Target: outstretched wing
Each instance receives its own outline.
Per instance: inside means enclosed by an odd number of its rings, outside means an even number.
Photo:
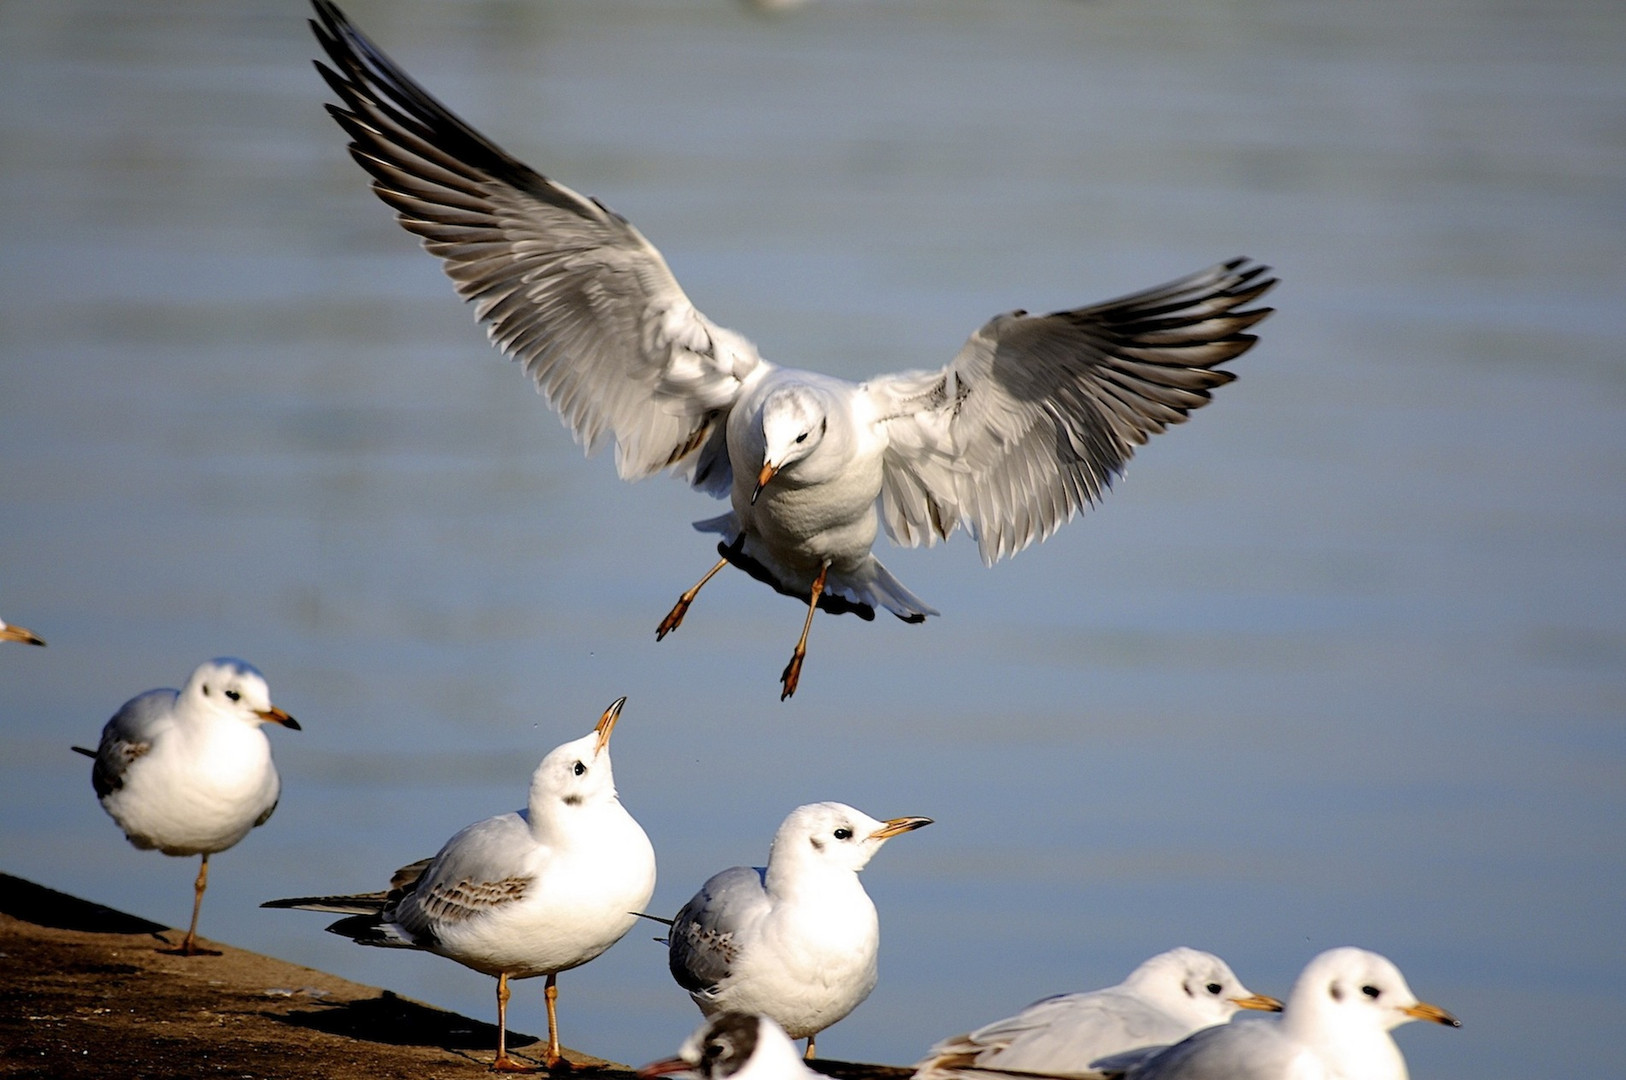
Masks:
[[[741,926],[755,918],[768,904],[764,886],[765,872],[762,868],[733,867],[711,877],[675,917],[669,938],[669,968],[674,978],[685,990],[700,994],[711,994],[732,972],[738,953],[736,936]]]
[[[977,330],[944,370],[883,376],[866,384],[891,438],[885,461],[881,504],[888,533],[901,545],[930,545],[962,526],[977,539],[983,559],[990,564],[1048,536],[1077,513],[1098,501],[1139,445],[1210,401],[1210,391],[1236,377],[1216,367],[1248,350],[1257,339],[1245,331],[1270,313],[1270,308],[1241,309],[1275,284],[1266,267],[1237,259],[1164,285],[1094,306],[1037,317],[1019,311],[996,317]]]
[[[744,376],[762,362],[750,342],[708,320],[691,305],[658,251],[625,218],[530,169],[466,124],[413,81],[326,0],[313,0],[319,21],[311,25],[334,66],[316,65],[343,105],[328,105],[329,112],[351,137],[351,155],[373,178],[374,193],[397,211],[398,221],[436,255],[497,346],[524,366],[589,454],[608,432],[616,440],[618,472],[625,479],[638,479],[666,468],[679,467],[702,489],[723,495],[731,482],[720,429]]]

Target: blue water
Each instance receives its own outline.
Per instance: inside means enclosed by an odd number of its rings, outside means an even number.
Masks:
[[[1465,1028],[1399,1031],[1414,1076],[1485,1079],[1626,1072],[1626,423],[1626,9],[1611,0],[1143,3],[1048,0],[827,0],[772,18],[730,1],[352,2],[350,14],[429,87],[516,154],[629,216],[662,250],[698,307],[778,360],[847,375],[938,366],[995,311],[1076,306],[1246,254],[1282,276],[1261,341],[1211,407],[1145,449],[1103,507],[993,571],[963,538],[930,552],[883,551],[888,567],[944,616],[921,627],[818,618],[801,692],[782,706],[776,687],[803,609],[732,571],[710,585],[678,634],[656,646],[657,620],[714,557],[688,523],[719,510],[675,481],[620,484],[607,456],[585,461],[518,371],[489,348],[436,267],[370,195],[329,119],[299,3],[59,3],[0,5],[0,613],[49,639],[49,649],[0,648],[0,868],[173,924],[186,918],[193,864],[131,850],[97,806],[71,742],[87,743],[122,700],[224,652],[251,659],[306,730],[271,732],[287,793],[271,823],[214,863],[204,933],[489,1019],[491,981],[437,958],[360,950],[321,932],[322,916],[257,909],[270,896],[374,887],[470,820],[520,805],[534,762],[628,694],[614,746],[618,785],[661,858],[655,909],[671,913],[712,870],[762,859],[774,826],[798,802],[842,798],[879,817],[927,813],[939,823],[888,845],[864,875],[883,916],[882,982],[869,1002],[819,1040],[827,1056],[906,1064],[935,1040],[1052,992],[1114,983],[1143,957],[1180,943],[1220,952],[1253,989],[1282,994],[1311,954],[1347,942],[1383,951]],[[623,1062],[668,1055],[698,1016],[638,931],[560,985],[565,1041]],[[514,1026],[543,1030],[540,986],[519,985]]]

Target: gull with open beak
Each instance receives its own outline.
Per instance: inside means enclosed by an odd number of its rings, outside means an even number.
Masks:
[[[182,944],[174,951],[182,955],[219,955],[196,944],[197,922],[208,878],[209,855],[231,848],[272,816],[280,795],[280,781],[262,725],[271,722],[297,731],[301,727],[289,714],[271,704],[266,679],[255,667],[239,659],[218,658],[198,666],[182,689],[154,689],[127,701],[105,725],[97,749],[72,748],[94,760],[91,783],[102,805],[134,846],[176,856],[201,855],[191,922]]]
[[[532,775],[527,807],[469,825],[449,839],[436,856],[397,870],[388,891],[355,895],[301,897],[269,901],[261,906],[347,913],[326,929],[363,945],[419,949],[435,953],[497,978],[498,1040],[494,1071],[533,1071],[505,1051],[509,980],[544,976],[549,1038],[544,1063],[555,1067],[562,1058],[556,1010],[558,973],[592,961],[626,934],[653,893],[656,874],[654,852],[645,832],[619,802],[607,746],[626,698],[620,698],[607,709],[591,733],[549,751]]]
[[[1084,1078],[1099,1075],[1087,1066],[1096,1059],[1142,1047],[1175,1043],[1199,1029],[1227,1022],[1241,1010],[1281,1011],[1281,1001],[1249,991],[1221,958],[1203,951],[1180,946],[1144,961],[1120,984],[1092,991],[1058,995],[1039,1000],[1015,1015],[939,1042],[916,1067],[915,1080],[998,1080],[1012,1072],[1044,1074],[1057,1077]]]
[[[673,976],[707,1016],[724,1011],[759,1013],[774,1019],[790,1038],[807,1038],[807,1057],[815,1056],[815,1035],[852,1012],[876,986],[879,928],[876,908],[857,877],[886,839],[932,824],[929,817],[901,817],[880,822],[842,803],[826,802],[797,807],[782,823],[773,840],[766,867],[734,867],[712,876],[674,918],[669,937],[669,966]]]
[[[618,473],[629,481],[672,470],[709,495],[731,498],[731,512],[695,524],[720,536],[718,564],[681,597],[657,628],[658,640],[677,628],[701,587],[730,562],[809,608],[801,637],[781,677],[781,700],[797,690],[814,609],[872,618],[881,607],[911,624],[937,613],[887,571],[871,552],[880,526],[900,545],[931,545],[964,527],[989,565],[1042,539],[1099,500],[1139,446],[1209,402],[1211,391],[1235,378],[1220,367],[1255,344],[1248,330],[1271,310],[1248,306],[1275,283],[1265,267],[1240,258],[1117,299],[1040,316],[1017,310],[987,320],[942,369],[884,374],[859,383],[769,363],[745,337],[710,321],[692,305],[659,251],[622,216],[529,168],[474,130],[410,78],[326,0],[315,0],[315,32],[332,65],[317,65],[341,103],[328,106],[378,196],[442,263],[496,346],[521,363],[588,453],[613,437]]]
[[[1314,1077],[1329,1080],[1408,1080],[1405,1061],[1389,1032],[1397,1026],[1417,1019],[1457,1028],[1461,1023],[1447,1011],[1418,1000],[1395,965],[1379,954],[1350,946],[1325,951],[1310,961],[1296,981],[1279,1016],[1243,1019],[1201,1030],[1172,1046],[1125,1053],[1092,1063],[1103,1076],[1128,1080],[1301,1080]]]

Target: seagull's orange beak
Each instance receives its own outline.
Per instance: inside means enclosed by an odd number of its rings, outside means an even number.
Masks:
[[[1447,1026],[1461,1028],[1461,1022],[1450,1013],[1436,1006],[1423,1002],[1419,1002],[1413,1005],[1402,1008],[1401,1011],[1412,1018],[1425,1020]]]
[[[1275,1012],[1283,1011],[1283,1002],[1271,996],[1260,994],[1255,994],[1248,997],[1228,999],[1234,1004],[1244,1009]]]
[[[300,724],[291,716],[281,709],[274,706],[265,710],[255,710],[256,715],[263,721],[276,723],[292,730],[302,730]]]
[[[759,473],[756,485],[751,498],[753,505],[766,485],[776,474],[779,467],[771,463],[765,463]]]
[[[871,833],[869,839],[876,840],[884,840],[900,834],[915,830],[933,823],[933,819],[926,817],[902,817],[887,820],[883,823],[883,827]]]
[[[597,736],[594,753],[599,754],[604,750],[608,743],[623,706],[628,698],[624,696],[612,703],[604,713],[595,728]]]
[[[43,647],[47,643],[25,628],[13,625],[0,625],[0,640],[16,641]]]

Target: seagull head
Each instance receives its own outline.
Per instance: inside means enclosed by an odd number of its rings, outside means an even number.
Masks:
[[[810,385],[790,384],[771,391],[763,401],[761,412],[764,457],[752,497],[753,503],[766,485],[781,471],[808,457],[822,441],[828,429],[828,412],[824,402]]]
[[[1418,1000],[1395,964],[1381,955],[1349,946],[1325,951],[1308,964],[1295,983],[1285,1008],[1283,1023],[1298,1029],[1310,1026],[1339,1038],[1384,1033],[1411,1020],[1423,1020],[1458,1028],[1461,1022],[1445,1010]]]
[[[223,657],[208,661],[196,668],[179,694],[181,707],[195,715],[232,719],[256,726],[266,722],[275,723],[293,730],[300,730],[300,725],[286,712],[271,704],[268,685],[262,673],[251,664],[236,658]]]
[[[768,871],[772,875],[776,867],[836,869],[856,873],[864,867],[887,839],[932,824],[932,819],[924,817],[901,817],[883,821],[875,819],[845,804],[826,802],[802,806],[793,811],[780,826],[770,850]]]
[[[705,1080],[729,1080],[742,1074],[766,1078],[817,1077],[804,1064],[794,1044],[778,1024],[766,1016],[730,1011],[725,1011],[708,1018],[685,1042],[676,1057],[651,1063],[638,1070],[638,1075],[644,1080],[675,1073],[687,1073]]]
[[[1213,954],[1186,947],[1180,947],[1147,959],[1125,981],[1124,986],[1155,1002],[1171,1014],[1187,1020],[1193,1025],[1209,1026],[1226,1022],[1240,1009],[1280,1012],[1283,1006],[1278,999],[1249,991],[1224,961]]]
[[[592,731],[583,737],[558,746],[545,756],[533,774],[530,798],[532,813],[554,815],[570,809],[595,805],[617,798],[608,748],[610,738],[626,700],[623,696],[613,702],[604,712]]]

